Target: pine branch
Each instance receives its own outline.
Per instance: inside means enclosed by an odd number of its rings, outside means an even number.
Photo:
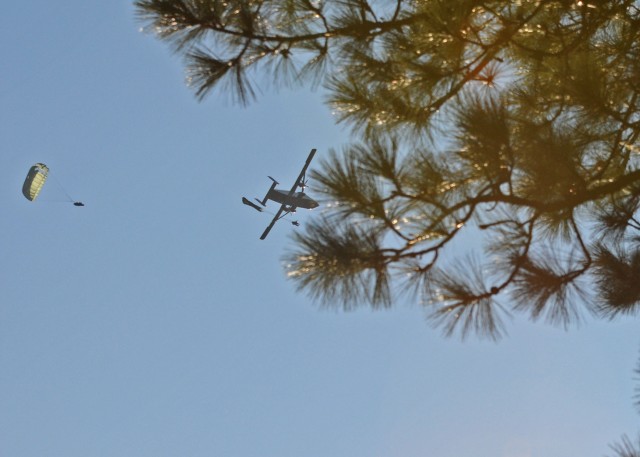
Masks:
[[[640,281],[640,250],[637,245],[629,252],[618,245],[614,251],[610,250],[602,244],[595,245],[594,275],[599,294],[598,312],[603,316],[611,319],[621,314],[636,314],[640,309]]]
[[[615,443],[609,446],[614,453],[614,457],[640,457],[640,435],[634,444],[628,436],[624,435],[619,443]]]
[[[634,194],[617,199],[613,198],[611,203],[603,205],[596,214],[597,225],[596,228],[596,233],[601,240],[606,239],[611,239],[614,243],[618,243],[622,242],[629,229],[640,230],[640,226],[635,222],[634,215],[640,208],[640,195],[632,195]]]
[[[324,303],[349,309],[362,304],[389,307],[406,284],[419,295],[438,288],[441,294],[433,294],[433,322],[448,334],[477,334],[494,339],[503,333],[501,299],[509,297],[509,307],[566,327],[581,316],[575,298],[581,298],[587,272],[595,279],[589,291],[599,295],[597,310],[604,318],[637,313],[640,294],[635,285],[640,274],[640,218],[636,216],[640,199],[640,11],[631,0],[598,2],[595,9],[586,2],[543,0],[535,2],[480,2],[469,0],[403,2],[284,0],[136,0],[136,11],[146,27],[187,59],[189,80],[200,100],[216,88],[245,104],[255,96],[254,75],[267,75],[277,85],[290,86],[309,80],[313,86],[322,82],[339,121],[350,123],[356,138],[339,152],[333,151],[313,175],[327,203],[323,215],[295,237],[288,268],[298,287]],[[451,271],[443,267],[459,240],[471,236],[487,243],[474,272],[455,265]],[[595,221],[600,244],[589,245],[586,226]]]
[[[431,305],[436,309],[430,313],[430,318],[436,327],[442,327],[445,335],[450,336],[458,331],[462,339],[473,333],[478,336],[495,340],[500,339],[504,334],[504,325],[500,314],[509,315],[493,298],[496,293],[495,289],[491,288],[487,289],[481,269],[473,259],[467,259],[465,263],[461,262],[446,270],[436,270],[430,275]]]
[[[289,253],[285,258],[289,277],[296,280],[298,289],[307,291],[312,298],[318,299],[330,306],[340,305],[345,309],[350,309],[365,301],[377,306],[388,307],[391,303],[391,298],[387,266],[390,260],[388,252],[380,248],[380,233],[368,227],[350,226],[340,227],[325,218],[307,226],[306,233],[296,232],[294,236],[297,248]]]
[[[531,319],[536,320],[545,315],[547,323],[561,325],[566,329],[572,323],[580,320],[577,303],[584,299],[584,293],[576,280],[587,270],[583,268],[573,269],[561,266],[556,256],[549,251],[535,257],[529,256],[523,260],[514,281],[513,295],[516,303],[514,309],[521,311],[529,311]],[[567,261],[571,267],[571,260]]]

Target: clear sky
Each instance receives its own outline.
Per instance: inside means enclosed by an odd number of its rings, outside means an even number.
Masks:
[[[423,308],[402,298],[391,311],[374,312],[365,307],[349,313],[323,309],[298,292],[282,273],[281,258],[294,226],[278,223],[265,242],[258,239],[269,218],[241,205],[241,196],[263,196],[273,176],[287,186],[294,180],[310,149],[318,148],[317,159],[348,141],[348,131],[335,124],[329,109],[322,105],[322,94],[303,91],[266,92],[248,108],[235,107],[227,98],[213,96],[199,104],[185,86],[181,62],[163,44],[140,32],[130,1],[29,0],[4,3],[0,48],[0,457],[211,457],[532,457],[603,456],[622,434],[637,435],[640,419],[632,404],[640,338],[637,320],[592,321],[567,331],[517,317],[508,325],[509,336],[498,343],[444,338],[426,322]],[[37,202],[28,202],[21,194],[22,183],[31,164],[44,161],[53,173]],[[64,202],[65,191],[87,205],[81,209]],[[301,223],[315,214],[301,214]]]

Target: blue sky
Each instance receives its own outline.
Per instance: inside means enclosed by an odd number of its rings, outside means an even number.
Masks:
[[[280,259],[289,242],[290,224],[277,224],[266,241],[257,240],[269,219],[240,204],[241,196],[263,196],[273,176],[285,184],[294,180],[311,147],[318,149],[317,159],[348,141],[348,131],[336,125],[319,92],[295,91],[266,92],[248,108],[235,107],[227,98],[214,96],[198,104],[185,84],[181,63],[165,46],[139,30],[130,1],[27,1],[4,4],[0,51],[0,234],[0,457],[194,456],[273,457],[531,457],[602,456],[623,433],[635,436],[640,420],[632,405],[634,372],[640,347],[639,327],[634,319],[600,322],[586,318],[582,326],[567,331],[518,318],[509,324],[509,336],[498,343],[444,338],[427,324],[423,308],[402,298],[391,311],[374,312],[364,307],[351,313],[323,309],[298,292],[283,274]],[[50,165],[52,176],[35,204],[21,195],[22,181],[35,161]],[[64,202],[64,190],[87,205],[80,209]]]

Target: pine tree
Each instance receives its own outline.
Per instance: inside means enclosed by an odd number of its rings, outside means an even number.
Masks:
[[[312,176],[329,206],[302,231],[295,234],[293,248],[286,255],[288,274],[302,290],[329,306],[392,306],[405,293],[427,306],[433,323],[446,333],[475,334],[497,339],[504,331],[504,317],[517,312],[567,327],[588,311],[607,319],[640,311],[640,163],[640,8],[636,0],[531,0],[509,1],[451,0],[378,1],[368,0],[136,0],[137,11],[147,28],[185,57],[188,80],[200,100],[214,89],[233,94],[240,103],[249,103],[255,95],[254,75],[269,75],[276,84],[322,84],[338,120],[353,127],[353,143],[331,152]]]

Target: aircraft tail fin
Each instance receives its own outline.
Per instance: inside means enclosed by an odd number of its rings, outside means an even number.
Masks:
[[[267,193],[262,201],[258,201],[264,206],[266,206],[266,202],[267,202],[271,193],[279,183],[276,180],[269,176],[269,178],[273,181],[271,186]]]
[[[261,212],[264,210],[246,198],[244,196],[242,199],[242,203],[255,209],[260,212]]]

